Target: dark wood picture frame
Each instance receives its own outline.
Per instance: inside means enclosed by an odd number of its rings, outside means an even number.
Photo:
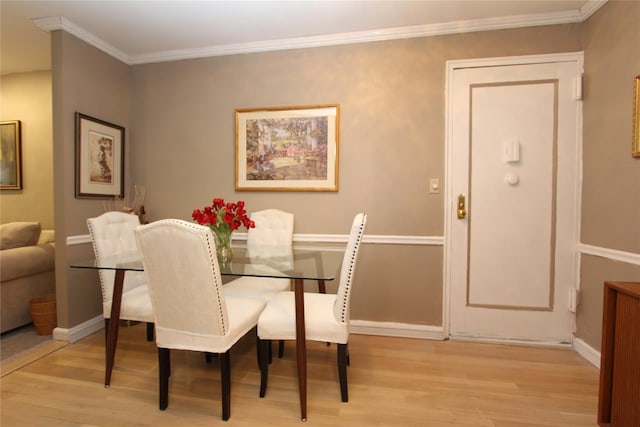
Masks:
[[[103,199],[124,198],[124,154],[125,132],[124,127],[77,112],[75,116],[76,132],[76,171],[75,194],[76,198],[96,198]]]

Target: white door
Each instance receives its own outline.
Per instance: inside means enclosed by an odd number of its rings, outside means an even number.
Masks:
[[[469,69],[449,64],[448,83],[448,124],[447,142],[448,184],[446,285],[449,293],[449,336],[453,338],[547,343],[552,344],[572,342],[573,317],[570,307],[576,272],[575,250],[578,222],[579,144],[580,104],[576,77],[582,70],[582,55],[572,54],[573,59],[538,58],[541,62],[506,64],[507,58],[495,64],[484,63]]]

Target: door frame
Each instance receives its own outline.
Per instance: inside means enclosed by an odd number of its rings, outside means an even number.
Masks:
[[[446,61],[445,94],[445,167],[444,212],[445,218],[444,241],[443,286],[442,301],[443,307],[442,311],[443,339],[448,339],[450,335],[450,304],[452,243],[451,236],[451,231],[457,206],[452,193],[453,165],[452,145],[453,125],[454,118],[452,101],[453,97],[453,74],[456,70],[466,68],[477,68],[562,62],[576,62],[578,70],[576,74],[574,96],[578,100],[582,100],[582,76],[584,68],[584,51],[566,53],[486,58]],[[573,209],[575,216],[574,230],[572,230],[574,251],[573,256],[574,271],[570,287],[573,291],[571,312],[572,331],[575,335],[575,316],[576,296],[579,286],[580,259],[577,248],[580,241],[581,214],[582,174],[582,136],[583,122],[582,107],[577,110],[576,154],[575,165],[578,176],[575,182],[575,205]]]

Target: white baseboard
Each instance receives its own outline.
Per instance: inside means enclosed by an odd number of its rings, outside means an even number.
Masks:
[[[351,332],[355,334],[387,336],[392,337],[414,338],[436,340],[445,340],[442,326],[419,325],[390,322],[379,322],[359,320],[351,320]],[[73,343],[104,328],[104,319],[102,314],[69,329],[56,327],[53,332],[53,339]],[[598,369],[600,368],[600,352],[596,350],[580,339],[576,338],[573,343],[573,350],[575,351]]]
[[[457,336],[450,336],[451,340],[478,342],[485,342],[505,344],[511,344],[537,346],[556,348],[570,348],[597,368],[600,369],[600,353],[582,340],[578,338],[574,338],[573,343],[569,344],[554,342],[543,342],[523,341],[513,340],[491,339],[475,337]]]
[[[572,347],[570,342],[550,340],[532,340],[512,338],[507,338],[473,335],[453,334],[448,338],[453,341],[462,341],[484,343],[499,344],[538,347],[551,348],[571,349]]]
[[[379,322],[359,320],[351,320],[350,325],[350,331],[355,334],[374,335],[394,337],[415,338],[437,340],[444,340],[443,329],[441,326],[420,325],[400,323],[390,322]]]
[[[379,322],[359,320],[351,320],[351,332],[355,334],[374,335],[394,337],[415,338],[437,340],[444,340],[443,331],[441,326],[420,325],[390,322]],[[104,319],[101,314],[70,329],[56,327],[53,332],[53,339],[60,341],[75,342],[104,328]]]
[[[598,369],[600,368],[601,357],[601,353],[592,347],[582,340],[578,338],[574,339],[573,348],[574,350]]]
[[[96,332],[104,328],[104,319],[102,315],[99,315],[69,329],[65,328],[56,327],[53,332],[53,340],[64,341],[71,343],[75,342]]]

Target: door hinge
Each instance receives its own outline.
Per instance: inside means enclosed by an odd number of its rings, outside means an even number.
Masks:
[[[579,291],[575,288],[571,288],[569,291],[569,311],[576,314],[577,306],[579,303]]]
[[[574,84],[574,99],[577,100],[582,100],[583,98],[583,81],[584,77],[583,73],[579,73],[575,75]]]

